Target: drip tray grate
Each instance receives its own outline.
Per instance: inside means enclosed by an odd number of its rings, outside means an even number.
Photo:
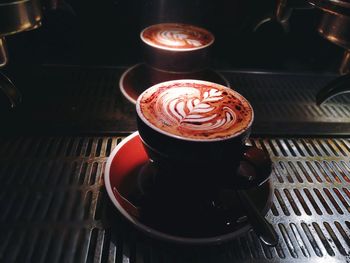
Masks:
[[[38,66],[14,70],[14,76],[11,76],[23,94],[23,102],[15,110],[8,112],[0,109],[0,119],[6,124],[1,128],[1,133],[50,134],[115,134],[115,132],[128,132],[136,130],[135,106],[125,99],[118,86],[119,80],[126,68],[103,67],[53,66]],[[333,75],[287,74],[225,71],[221,73],[227,78],[231,87],[246,97],[251,103],[255,112],[255,117],[252,131],[256,134],[300,136],[330,135],[346,135],[350,133],[350,95],[342,95],[328,101],[325,105],[319,106],[315,105],[315,98],[318,91],[337,76]]]
[[[350,189],[350,138],[254,138],[250,142],[269,153],[274,163],[272,178],[274,186],[274,203],[267,216],[281,237],[277,248],[269,248],[260,243],[252,231],[232,242],[215,247],[205,248],[188,248],[164,244],[146,237],[127,224],[112,207],[103,186],[103,173],[106,160],[112,150],[124,137],[13,137],[3,137],[0,141],[0,223],[0,262],[248,262],[328,262],[350,262]]]

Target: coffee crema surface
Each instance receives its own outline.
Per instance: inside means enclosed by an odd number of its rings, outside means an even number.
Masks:
[[[173,50],[181,51],[188,50],[198,49],[203,48],[208,46],[214,42],[214,36],[208,31],[202,28],[190,25],[185,24],[171,23],[165,23],[161,24],[158,24],[148,27],[141,32],[141,39],[148,44],[157,48]]]
[[[163,131],[163,133],[193,140],[207,140],[222,139],[234,136],[243,132],[249,128],[253,120],[253,110],[248,101],[238,93],[229,88],[210,82],[194,80],[180,80],[161,83],[150,88],[140,95],[137,105],[137,110],[142,119],[151,127]]]

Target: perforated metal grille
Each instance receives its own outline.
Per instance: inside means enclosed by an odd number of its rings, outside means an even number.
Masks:
[[[276,121],[285,121],[288,115],[288,121],[319,122],[348,122],[350,115],[350,109],[348,104],[350,103],[350,96],[344,95],[333,98],[321,106],[317,106],[315,102],[316,93],[330,81],[337,77],[330,75],[299,75],[277,74],[268,74],[264,73],[256,74],[240,72],[242,73],[229,72],[228,75],[233,88],[242,92],[254,105],[255,110],[261,120],[268,119]]]
[[[107,232],[101,218],[106,204],[106,199],[103,188],[103,171],[106,159],[110,152],[122,138],[116,137],[112,138],[52,137],[29,138],[21,137],[14,138],[2,138],[0,150],[0,205],[1,209],[0,220],[0,262],[90,262],[101,255],[100,249],[108,243],[101,234]]]
[[[268,216],[279,232],[281,238],[280,247],[275,250],[276,255],[271,258],[296,259],[306,259],[331,260],[339,259],[339,262],[347,262],[350,242],[349,235],[350,220],[349,216],[350,208],[350,193],[349,189],[350,177],[350,166],[349,159],[350,141],[344,138],[334,139],[317,138],[313,139],[307,138],[293,138],[285,139],[279,138],[277,139],[256,139],[251,142],[269,153],[274,162],[274,168],[272,176],[275,188],[274,193],[275,200]]]
[[[334,134],[349,134],[350,130],[349,122],[350,118],[350,96],[346,94],[341,96],[337,96],[321,106],[317,106],[315,102],[316,93],[337,76],[332,75],[307,75],[252,73],[242,72],[227,72],[227,77],[229,80],[232,88],[236,89],[246,97],[252,103],[256,117],[256,126],[254,130],[257,134],[287,134],[293,136],[297,134],[302,135],[307,134],[311,136],[317,135]]]
[[[31,132],[35,134],[46,132],[51,133],[99,134],[103,133],[128,132],[136,130],[135,107],[123,97],[118,86],[119,78],[126,68],[107,68],[56,66],[26,68],[17,72],[14,81],[23,94],[23,103],[14,111],[9,114],[0,111],[0,116],[5,124],[1,132],[8,130],[11,134],[15,132]],[[322,106],[315,105],[315,96],[317,92],[336,76],[332,75],[303,75],[238,72],[222,72],[229,81],[232,88],[237,90],[249,99],[255,110],[254,133],[259,134],[272,135],[281,134],[294,136],[299,135],[319,135],[350,134],[350,96],[342,95]]]
[[[350,161],[350,138],[328,138],[257,138],[250,141],[269,153],[274,162],[272,178],[275,189],[273,205],[267,216],[281,237],[277,248],[269,248],[261,244],[253,232],[229,243],[217,247],[199,248],[187,248],[161,243],[146,237],[135,230],[122,219],[109,202],[103,186],[103,173],[106,160],[112,149],[121,141],[122,137],[4,137],[0,141],[0,262],[345,262],[349,261],[350,237]]]

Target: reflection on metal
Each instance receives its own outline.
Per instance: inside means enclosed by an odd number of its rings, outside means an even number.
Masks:
[[[329,100],[341,94],[349,93],[350,91],[349,84],[350,86],[350,74],[346,74],[331,81],[320,90],[318,92],[316,95],[316,101],[317,105],[320,105],[328,100]]]
[[[318,105],[322,104],[325,101],[340,94],[346,93],[350,93],[349,83],[350,85],[350,51],[349,53],[350,47],[350,18],[349,14],[350,6],[348,2],[340,1],[323,1],[322,3],[318,1],[313,1],[315,5],[323,11],[322,18],[318,28],[320,35],[331,42],[345,49],[345,52],[339,68],[339,73],[343,75],[332,81],[319,91],[316,97],[316,101]]]
[[[349,50],[345,50],[339,71],[340,74],[343,75],[350,73],[350,52]]]
[[[316,97],[316,101],[318,105],[322,104],[325,101],[340,94],[346,93],[350,92],[349,84],[350,84],[350,50],[350,16],[335,12],[331,5],[327,7],[322,6],[323,13],[321,21],[318,28],[318,32],[326,39],[335,44],[345,49],[344,55],[339,68],[339,72],[342,76],[334,80],[329,83],[322,89],[318,93]],[[336,1],[331,3],[336,4]]]
[[[10,103],[11,108],[15,108],[22,100],[22,96],[20,92],[13,83],[7,76],[0,72],[0,91],[2,91],[7,97]]]
[[[272,14],[268,15],[259,22],[256,25],[253,30],[254,32],[258,30],[266,24],[271,23],[275,23],[280,26],[283,30],[284,32],[288,32],[289,30],[289,20],[294,9],[309,9],[311,8],[307,1],[301,0],[277,0],[276,3],[275,9]]]
[[[279,245],[275,248],[269,248],[259,241],[253,231],[232,242],[214,247],[183,247],[160,243],[155,240],[150,240],[127,224],[110,205],[103,184],[102,176],[107,158],[114,147],[123,139],[119,136],[108,137],[102,136],[10,136],[0,138],[0,206],[2,210],[0,217],[0,251],[5,251],[0,258],[2,262],[91,262],[210,262],[346,262],[350,249],[350,167],[349,163],[350,151],[350,141],[349,137],[335,138],[307,138],[297,137],[253,138],[250,142],[268,153],[274,162],[272,178],[275,189],[273,205],[267,216],[279,235]]]
[[[350,18],[346,16],[341,15],[328,12],[324,12],[320,23],[318,28],[318,32],[325,38],[331,42],[344,48],[350,48],[350,37],[349,33],[350,29]]]
[[[346,50],[342,61],[339,69],[339,73],[343,75],[349,73],[349,60],[350,40],[350,2],[347,0],[308,0],[309,3],[322,11],[322,17],[318,29],[319,34],[326,39],[335,44],[342,47]]]
[[[38,28],[41,24],[42,15],[39,0],[22,0],[18,1],[4,1],[0,3],[0,67],[7,65],[8,57],[5,42],[4,36],[11,35],[19,32],[26,31]]]
[[[22,100],[22,96],[20,92],[13,83],[7,76],[0,72],[0,91],[4,93],[7,98],[8,98],[11,109],[12,108],[16,107],[21,101]],[[6,65],[8,61],[8,56],[5,39],[4,37],[0,38],[0,68]]]
[[[8,61],[8,57],[5,42],[4,36],[12,35],[19,32],[31,30],[36,28],[40,26],[42,17],[41,8],[39,0],[8,0],[0,2],[0,68],[6,65]],[[5,76],[2,73],[0,76],[0,91],[3,91],[10,101],[12,108],[16,106],[21,100],[21,96],[19,92],[11,81]]]
[[[42,16],[41,11],[39,0],[20,0],[18,1],[2,1],[0,4],[0,36],[4,36],[36,28],[41,25],[41,20]]]
[[[4,37],[0,37],[0,68],[6,65],[8,61],[8,55],[6,45],[5,39]]]
[[[332,13],[337,14],[343,15],[350,16],[350,2],[347,0],[307,0],[310,4],[324,11]]]
[[[289,30],[289,19],[291,15],[292,11],[292,10],[287,4],[287,0],[278,0],[277,3],[275,15],[276,19],[280,24],[281,22],[282,27],[287,31]]]

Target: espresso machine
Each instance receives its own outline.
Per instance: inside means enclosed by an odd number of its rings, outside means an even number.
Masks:
[[[280,262],[346,262],[350,256],[350,163],[350,96],[334,96],[346,92],[350,77],[349,27],[350,5],[348,0],[316,0],[216,1],[120,0],[90,1],[56,0],[30,0],[12,1],[8,0],[0,2],[0,107],[0,156],[0,262]],[[222,82],[248,99],[254,110],[254,122],[248,144],[260,149],[270,156],[273,165],[269,183],[253,199],[256,205],[265,209],[267,220],[278,236],[278,245],[272,247],[263,243],[243,217],[244,231],[238,229],[240,235],[227,242],[211,236],[214,245],[203,246],[187,239],[186,245],[180,237],[174,243],[152,238],[145,227],[140,230],[129,223],[110,199],[105,186],[108,161],[115,148],[123,148],[125,138],[133,134],[133,141],[137,141],[135,105],[125,98],[118,87],[123,74],[134,65],[144,65],[140,32],[150,25],[170,22],[185,23],[205,28],[215,36],[209,69],[217,71],[228,82]],[[144,150],[137,144],[128,150],[131,159],[119,155],[118,164],[122,172],[132,164],[138,169],[141,163],[133,154]],[[126,181],[124,186],[138,187]],[[142,80],[130,77],[136,84]]]
[[[349,10],[350,6],[347,1],[310,1],[310,3],[321,10],[323,14],[319,25],[317,29],[320,35],[334,44],[344,49],[343,57],[339,66],[339,74],[342,76],[330,82],[323,90],[321,90],[317,97],[317,103],[320,104],[332,97],[342,93],[347,93],[349,90],[349,64],[350,58],[349,47],[350,49],[349,40],[349,24],[350,20],[349,15],[350,15]]]
[[[271,16],[265,18],[258,23],[254,29],[257,30],[266,23],[277,23],[286,33],[289,29],[289,20],[293,10],[305,10],[314,8],[320,11],[320,18],[316,29],[320,36],[344,50],[342,58],[339,62],[337,69],[340,76],[336,78],[326,85],[317,95],[316,101],[318,105],[324,102],[330,98],[349,91],[349,79],[348,75],[349,71],[349,62],[350,58],[349,49],[349,10],[350,6],[347,1],[292,1],[282,0],[276,2],[275,10]]]
[[[41,9],[39,1],[33,0],[26,0],[24,1],[5,1],[2,3],[0,3],[0,68],[4,67],[8,62],[8,53],[6,43],[6,37],[23,31],[27,31],[35,29],[41,26]],[[10,103],[10,107],[15,107],[21,100],[21,94],[12,82],[7,76],[2,73],[0,73],[1,82],[0,80],[0,89],[7,97]]]

